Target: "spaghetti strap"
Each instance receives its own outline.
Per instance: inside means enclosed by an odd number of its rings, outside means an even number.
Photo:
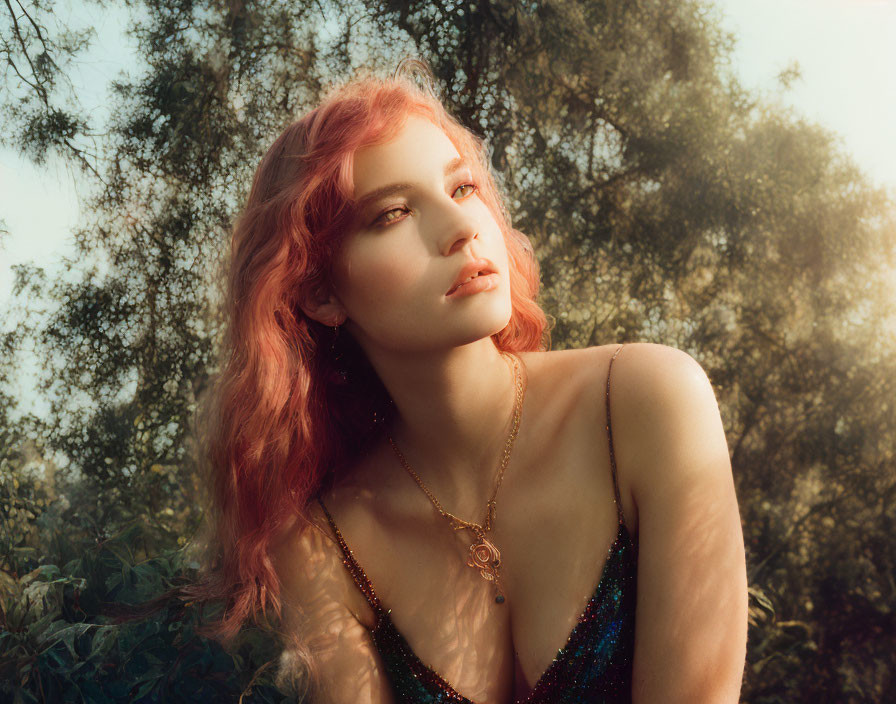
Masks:
[[[613,362],[623,347],[624,343],[617,348],[610,361],[608,369],[606,389],[606,417],[607,421],[606,426],[608,437],[609,450],[614,492],[614,498],[617,508],[617,513],[619,524],[625,525],[625,520],[618,487],[617,472],[611,426],[610,401],[610,373],[612,368]]]
[[[378,598],[375,593],[373,587],[364,571],[355,559],[352,552],[347,545],[343,537],[330,513],[318,495],[317,500],[323,510],[328,521],[334,532],[343,554],[343,562],[349,570],[353,579],[365,596],[370,605],[377,614],[381,614],[383,610]]]

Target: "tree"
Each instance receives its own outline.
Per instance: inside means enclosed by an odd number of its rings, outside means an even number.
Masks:
[[[19,0],[7,0],[0,32],[0,55],[4,60],[4,74],[0,86],[0,110],[5,128],[0,138],[0,143],[18,147],[38,164],[43,164],[49,155],[55,152],[73,162],[82,169],[98,176],[95,165],[96,154],[90,150],[89,139],[98,136],[92,132],[66,72],[72,63],[88,45],[92,34],[90,30],[75,31],[67,28],[54,17],[55,3],[51,0],[34,0],[30,3]]]
[[[232,3],[153,0],[133,21],[147,67],[141,77],[116,85],[117,103],[98,164],[103,188],[91,206],[93,218],[77,235],[84,258],[108,257],[110,274],[45,288],[61,306],[47,330],[33,331],[53,365],[45,388],[59,402],[43,433],[49,445],[66,453],[83,478],[81,510],[102,526],[145,513],[156,521],[162,545],[196,523],[189,418],[215,363],[219,261],[257,159],[281,128],[314,102],[326,80],[361,64],[392,66],[398,56],[418,51],[431,62],[454,112],[489,143],[517,228],[532,236],[543,271],[542,302],[555,315],[554,346],[582,346],[618,340],[647,340],[684,348],[704,366],[717,391],[733,458],[754,597],[745,701],[799,701],[836,695],[856,702],[893,693],[893,574],[894,414],[894,304],[888,288],[896,261],[893,195],[871,186],[825,131],[742,89],[725,67],[732,42],[705,3],[632,0],[517,2],[302,2]],[[75,389],[95,400],[96,410],[79,411]]]

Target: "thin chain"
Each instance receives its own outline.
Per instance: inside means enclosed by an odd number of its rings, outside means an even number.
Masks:
[[[470,545],[470,560],[467,565],[478,570],[483,578],[492,583],[496,592],[495,603],[502,604],[505,600],[499,574],[501,563],[500,551],[486,536],[495,518],[497,492],[501,484],[515,438],[518,430],[525,387],[522,383],[520,369],[521,363],[517,355],[510,353],[510,357],[513,363],[516,392],[512,429],[505,446],[501,464],[492,494],[486,505],[486,515],[483,525],[466,521],[445,511],[439,502],[409,465],[389,434],[388,439],[402,464],[424,492],[441,515],[447,519],[454,530],[468,529],[473,531],[479,541]]]
[[[447,519],[455,530],[470,529],[481,539],[491,528],[491,524],[495,520],[496,502],[496,496],[504,475],[518,430],[524,393],[524,389],[519,371],[519,358],[511,353],[510,355],[513,363],[516,386],[516,394],[512,430],[506,442],[501,463],[492,494],[486,505],[486,515],[482,524],[466,521],[444,510],[440,503],[415,472],[409,465],[389,434],[388,438],[401,463],[414,479],[440,514]]]

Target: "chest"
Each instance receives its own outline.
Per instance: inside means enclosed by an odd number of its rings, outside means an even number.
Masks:
[[[549,395],[542,388],[519,432],[526,440],[514,452],[498,496],[494,527],[488,536],[501,553],[500,577],[506,602],[495,604],[493,585],[467,564],[475,537],[470,531],[455,531],[432,507],[425,495],[408,479],[413,491],[393,502],[371,492],[354,492],[349,510],[347,496],[334,495],[342,533],[396,627],[422,662],[434,669],[460,693],[478,702],[509,701],[518,677],[532,687],[563,646],[594,592],[618,532],[618,525],[600,385],[583,390],[581,383],[568,379],[566,384],[554,385]],[[358,590],[356,612],[364,624],[372,628],[376,616]],[[483,515],[462,517],[479,522]]]

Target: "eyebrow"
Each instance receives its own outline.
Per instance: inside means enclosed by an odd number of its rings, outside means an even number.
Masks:
[[[370,203],[379,199],[405,190],[409,190],[413,188],[413,184],[405,183],[394,183],[374,190],[357,200],[357,209],[361,210]],[[463,156],[459,156],[446,163],[444,170],[444,174],[446,177],[466,165],[466,162]]]

